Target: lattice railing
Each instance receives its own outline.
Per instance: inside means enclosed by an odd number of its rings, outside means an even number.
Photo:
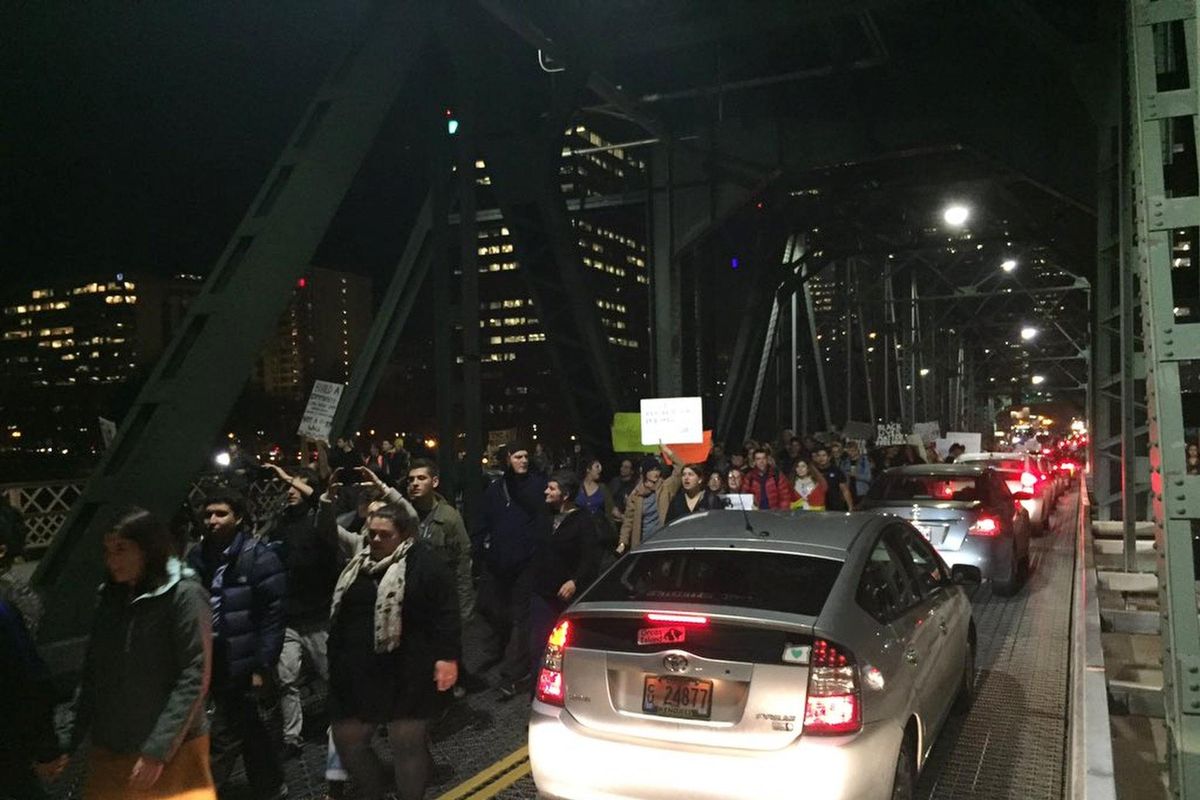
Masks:
[[[7,497],[9,504],[21,514],[26,527],[26,558],[37,558],[48,546],[64,522],[72,505],[82,494],[87,479],[69,479],[65,480],[6,484],[0,484],[0,493]],[[276,477],[252,481],[245,490],[252,518],[259,520],[267,518],[283,507],[286,497],[286,485]],[[208,491],[227,484],[226,476],[217,474],[199,476],[189,487],[188,502],[193,507],[198,506]]]

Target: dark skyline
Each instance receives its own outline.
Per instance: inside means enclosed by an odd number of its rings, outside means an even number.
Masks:
[[[29,286],[41,279],[122,270],[164,273],[182,270],[206,272],[227,240],[336,55],[362,20],[368,0],[299,0],[283,3],[254,0],[232,4],[201,4],[168,0],[151,3],[13,3],[0,13],[3,36],[0,141],[0,231],[4,252],[4,281],[9,289]]]

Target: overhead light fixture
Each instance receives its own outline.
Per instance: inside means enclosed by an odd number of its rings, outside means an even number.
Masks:
[[[1039,332],[1037,328],[1026,326],[1021,329],[1020,334],[1022,340],[1029,341],[1035,338]]]
[[[953,203],[945,208],[943,212],[943,219],[947,224],[955,227],[959,227],[965,224],[970,216],[970,209],[966,206],[960,203]]]
[[[1001,268],[1004,272],[1009,273],[1013,272],[1018,267],[1018,263],[1015,259],[1007,258],[1001,264]]]
[[[1031,383],[1034,385],[1038,385],[1043,384],[1045,380],[1044,376],[1035,374],[1031,378]]]

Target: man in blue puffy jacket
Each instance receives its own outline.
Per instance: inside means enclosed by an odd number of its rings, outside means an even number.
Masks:
[[[286,570],[275,548],[252,534],[242,494],[232,491],[219,491],[206,496],[202,520],[205,532],[200,543],[189,552],[187,561],[209,591],[213,615],[213,655],[211,753],[212,772],[218,790],[226,783],[239,755],[243,757],[246,775],[255,798],[273,799],[287,796],[282,767],[282,719],[279,713],[275,672],[284,640],[285,620]]]
[[[543,473],[531,469],[530,450],[525,442],[513,442],[508,445],[505,472],[486,489],[473,545],[483,564],[476,606],[484,628],[482,663],[474,669],[479,674],[499,662],[500,694],[508,699],[521,692],[529,671],[529,608],[531,592],[530,566],[537,540],[538,527],[543,517],[548,517],[544,497],[547,480]]]

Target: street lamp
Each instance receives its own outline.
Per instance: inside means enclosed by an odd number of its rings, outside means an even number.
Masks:
[[[943,214],[943,219],[947,224],[955,227],[959,227],[965,224],[970,215],[970,209],[966,206],[960,203],[953,203],[944,209]]]
[[[1044,376],[1035,374],[1031,378],[1031,383],[1034,385],[1038,385],[1043,384],[1045,380]]]
[[[1037,328],[1026,326],[1021,329],[1020,334],[1022,340],[1029,341],[1035,338],[1039,332]]]
[[[919,371],[919,375],[923,377],[928,375],[930,373],[930,369],[928,368],[921,368]]]
[[[1018,267],[1018,263],[1015,259],[1007,258],[1001,264],[1001,268],[1004,272],[1009,273],[1013,272]]]

